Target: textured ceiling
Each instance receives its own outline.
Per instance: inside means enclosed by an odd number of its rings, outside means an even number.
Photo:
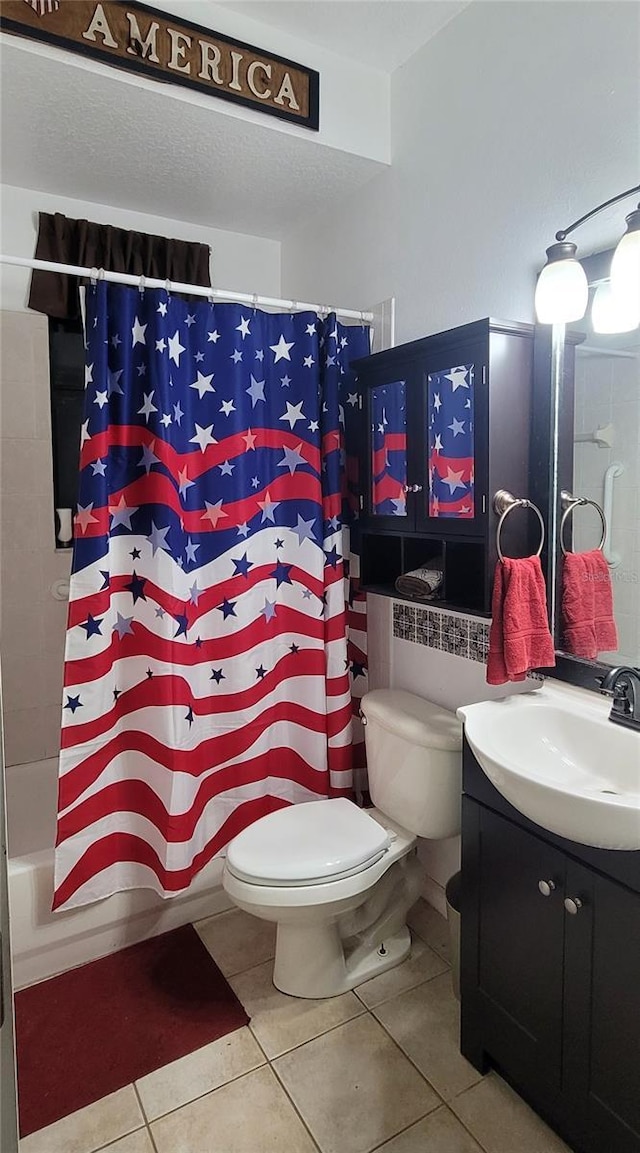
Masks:
[[[97,72],[77,65],[70,57],[29,51],[6,36],[2,45],[2,179],[4,183],[256,235],[279,239],[292,223],[328,209],[383,169],[382,164],[319,144],[315,139],[289,134],[218,111],[214,102],[200,104],[168,97],[159,85],[146,87],[111,71]]]
[[[390,73],[403,63],[446,24],[468,6],[469,0],[231,0],[223,1],[221,7],[240,13],[251,19],[279,28],[338,54]]]

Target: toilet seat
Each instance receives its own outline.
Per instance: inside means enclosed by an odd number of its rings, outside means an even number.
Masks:
[[[304,803],[281,809],[262,818],[234,838],[229,847],[226,863],[227,870],[239,880],[255,885],[291,887],[327,884],[363,872],[383,857],[392,842],[388,830],[345,797]]]

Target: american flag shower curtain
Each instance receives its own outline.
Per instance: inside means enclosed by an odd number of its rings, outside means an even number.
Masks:
[[[54,909],[82,905],[123,889],[147,886],[168,897],[181,890],[244,826],[282,805],[350,792],[352,780],[352,711],[350,679],[366,683],[366,614],[356,580],[348,589],[348,521],[353,518],[355,454],[345,442],[345,428],[355,428],[357,396],[348,361],[369,353],[369,330],[310,313],[273,315],[235,305],[183,300],[160,291],[99,283],[86,290],[86,393],[66,653],[56,853]]]

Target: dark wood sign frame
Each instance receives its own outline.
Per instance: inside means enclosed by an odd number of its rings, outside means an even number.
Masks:
[[[3,0],[0,4],[0,28],[9,33],[43,42],[164,83],[172,83],[267,114],[315,131],[319,130],[319,73],[293,61],[168,13],[137,2],[129,4],[121,0],[102,0],[101,7],[109,24],[109,16],[121,26],[124,14],[131,13],[134,18],[145,17],[145,30],[155,21],[166,37],[168,28],[185,40],[190,38],[218,50],[226,79],[218,83],[212,80],[205,82],[163,62],[155,63],[140,54],[145,46],[127,33],[115,49],[109,46],[98,30],[96,40],[66,35],[62,32],[62,20],[70,10],[83,15],[78,22],[86,30],[92,25],[98,5],[95,0],[59,0],[59,9],[38,14],[25,0]],[[230,66],[227,59],[222,60],[222,49],[228,50],[229,58],[234,51],[245,60],[248,56],[261,72],[260,81],[263,93],[271,80],[268,69],[276,74],[272,91],[287,74],[291,86],[299,81],[299,110],[273,102],[275,98],[255,95],[250,88],[240,62],[236,63],[236,83],[242,81],[240,90],[229,88],[226,74]],[[186,50],[183,43],[178,50],[174,48],[176,61],[184,65]],[[218,63],[213,62],[211,67],[217,72]],[[134,56],[128,49],[136,50],[140,50]],[[171,38],[173,47],[178,41]]]

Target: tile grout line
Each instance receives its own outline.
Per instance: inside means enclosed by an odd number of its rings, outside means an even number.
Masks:
[[[269,1060],[268,1065],[277,1081],[308,1134],[316,1150],[320,1153],[325,1153],[321,1147],[299,1109],[279,1075],[277,1070]]]
[[[87,1153],[104,1153],[110,1149],[114,1144],[127,1138],[134,1134],[147,1129],[147,1125],[143,1124],[137,1126],[113,1140],[109,1140],[106,1144],[102,1144],[87,1151]],[[43,1129],[35,1131],[37,1133],[41,1133]],[[67,1114],[68,1118],[74,1114]],[[58,1120],[64,1120],[67,1118],[61,1118]],[[129,1086],[124,1086],[121,1088],[126,1088]],[[26,1139],[21,1137],[21,1141]],[[58,1124],[56,1122],[51,1124]]]
[[[403,1055],[410,1063],[437,1096],[442,1104],[447,1105],[447,1102],[440,1092],[419,1067],[413,1059],[404,1049],[383,1023],[376,1016],[372,1009],[371,1014],[373,1018]]]
[[[367,1152],[369,1153],[376,1153],[382,1149],[387,1142],[396,1140],[396,1138],[409,1131],[413,1126],[418,1124],[422,1121],[431,1116],[444,1107],[446,1110],[447,1106],[442,1103],[438,1103],[433,1109],[406,1125],[391,1137],[385,1139],[379,1144]]]
[[[438,1102],[434,1105],[432,1109],[428,1109],[425,1113],[416,1118],[407,1126],[386,1138],[379,1144],[366,1151],[366,1153],[374,1153],[378,1150],[387,1142],[396,1138],[399,1134],[425,1118],[443,1105],[446,1107],[446,1103],[434,1089],[439,1099]],[[286,1095],[291,1102],[296,1112],[301,1118],[307,1129],[308,1128],[295,1102],[291,1096],[286,1086],[279,1075],[278,1070],[273,1067],[273,1071],[279,1083],[282,1087]],[[325,1036],[329,1033],[334,1031],[342,1026],[350,1023],[350,1021],[345,1021],[329,1030],[326,1033],[318,1034],[318,1037]],[[359,1014],[357,1020],[366,1015],[379,1024],[371,1011],[365,1007],[365,1014]],[[310,1129],[309,1132],[320,1153],[325,1153],[319,1143],[315,1139]],[[421,1077],[428,1083],[430,1088],[433,1088],[421,1072],[417,1070]],[[392,1037],[391,1039],[397,1047],[400,1048]],[[403,1053],[403,1056],[407,1057],[403,1050],[399,1050]],[[288,1053],[294,1052],[296,1050],[289,1050]],[[316,1039],[315,1037],[310,1039],[311,1042]],[[305,1042],[302,1044],[307,1044],[310,1042]],[[301,1048],[301,1045],[295,1048]],[[269,1066],[272,1067],[270,1061]],[[354,1020],[354,1017],[349,1020]],[[274,1058],[276,1061],[278,1058]],[[285,1054],[280,1055],[284,1056]]]
[[[138,1090],[137,1083],[133,1081],[132,1085],[145,1123],[145,1128],[149,1138],[153,1153],[158,1153],[157,1148],[153,1134],[151,1130],[151,1123],[148,1118],[141,1096]]]
[[[182,1103],[151,1119],[145,1122],[148,1127],[165,1118],[211,1095],[219,1090],[244,1078],[269,1064],[269,1060],[265,1056],[265,1060],[258,1065],[244,1071],[213,1087]],[[187,1054],[184,1056],[191,1056],[191,1054]],[[166,1068],[166,1065],[159,1068]],[[198,1052],[198,1049],[192,1052]]]
[[[137,1100],[139,1105],[144,1122],[145,1125],[148,1126],[149,1122],[143,1102],[140,1094],[137,1087],[137,1083],[135,1081],[131,1083]]]
[[[345,1019],[331,1026],[287,1049],[270,1057],[265,1054],[267,1063],[271,1063],[289,1055],[308,1044],[335,1031],[344,1025],[348,1024],[370,1012],[364,1004],[358,999],[360,1007],[360,1011]]]
[[[379,1008],[398,997],[415,990],[435,979],[445,974],[445,972],[450,971],[451,967],[449,966],[447,971],[446,969],[439,973],[436,973],[419,981],[414,985],[409,986],[394,993],[382,1000],[371,1006],[366,1005],[364,1001],[361,1002],[369,1012],[373,1013],[375,1009]],[[357,991],[357,986],[351,991],[353,991],[360,1001],[361,999]],[[438,959],[443,960],[437,954]]]

